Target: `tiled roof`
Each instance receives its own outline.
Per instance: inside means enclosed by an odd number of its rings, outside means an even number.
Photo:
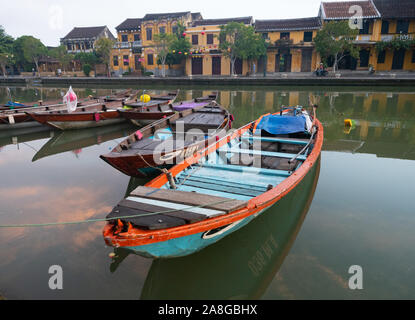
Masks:
[[[322,2],[321,7],[322,18],[326,20],[347,19],[352,17],[361,18],[380,18],[380,14],[372,2],[373,1],[344,1],[340,2]],[[362,16],[356,16],[356,12],[352,10],[351,14],[349,11],[352,6],[360,6],[362,9]]]
[[[195,12],[197,13],[191,13],[192,19],[192,21],[198,20],[202,20],[203,18],[200,12]]]
[[[174,19],[183,17],[191,13],[188,10],[187,12],[183,12],[167,13],[162,13],[146,14],[143,19],[144,20],[148,21],[151,20],[170,19]]]
[[[107,27],[105,26],[101,26],[97,27],[76,27],[63,38],[64,39],[82,39],[86,38],[86,39],[90,38],[94,38],[100,35]],[[109,30],[108,32],[111,37],[112,35],[110,31]]]
[[[141,28],[141,25],[142,19],[137,18],[133,18],[131,19],[127,19],[119,25],[116,28],[117,32],[119,30],[136,30]]]
[[[217,25],[225,25],[231,22],[235,22],[247,24],[252,24],[253,20],[253,19],[254,18],[251,16],[247,17],[228,18],[220,19],[204,19],[199,21],[195,21],[192,26],[198,26]]]
[[[415,0],[372,0],[383,18],[415,18]]]
[[[321,28],[321,22],[320,18],[316,17],[310,18],[291,19],[269,20],[256,20],[255,25],[256,31],[275,31],[304,30],[313,30]]]

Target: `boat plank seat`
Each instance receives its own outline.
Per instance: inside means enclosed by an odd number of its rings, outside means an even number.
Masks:
[[[203,181],[196,178],[189,177],[188,179],[178,179],[179,184],[211,190],[215,190],[225,192],[247,196],[255,197],[267,191],[266,189],[261,191],[248,188],[242,184],[235,184],[232,186],[227,185],[223,185],[219,183]]]
[[[288,144],[296,144],[306,146],[309,140],[305,139],[282,138],[269,137],[261,136],[242,136],[241,139],[244,140],[254,141],[271,142],[281,143]]]
[[[242,208],[246,205],[246,201],[235,200],[223,197],[212,196],[205,194],[197,194],[192,192],[164,189],[160,189],[142,186],[138,186],[130,195],[133,196],[150,199],[166,201],[173,203],[182,204],[190,206],[203,206],[203,208],[222,211],[226,213]]]
[[[278,152],[272,152],[260,150],[241,149],[237,148],[230,148],[223,150],[229,153],[234,153],[247,154],[265,156],[272,157],[276,157],[289,159],[293,158],[297,155],[295,154],[286,153]],[[297,157],[297,160],[305,161],[307,157],[305,155],[301,155]]]
[[[125,217],[134,216],[147,213],[143,210],[138,211],[138,210],[123,206],[117,205],[112,211],[111,213],[107,215],[107,219],[112,219],[120,217],[121,221],[124,223],[130,223],[139,228],[147,230],[156,230],[180,226],[186,224],[186,220],[180,218],[164,215],[158,214],[138,217],[126,218],[121,218],[121,217]]]
[[[204,164],[203,162],[203,167],[210,168],[232,171],[241,172],[253,173],[258,174],[287,177],[290,176],[290,172],[282,170],[266,169],[254,167],[241,166],[235,165],[227,165],[213,164],[205,162]]]
[[[207,219],[209,215],[204,213],[196,212],[198,208],[193,211],[186,210],[186,211],[174,208],[172,208],[170,203],[167,203],[168,207],[158,205],[160,204],[164,205],[166,203],[152,199],[153,203],[149,203],[149,199],[141,199],[138,197],[129,197],[126,199],[121,201],[118,205],[141,211],[151,213],[159,213],[163,215],[174,217],[186,220],[188,224],[200,221]],[[222,210],[220,213],[221,214],[225,213]]]

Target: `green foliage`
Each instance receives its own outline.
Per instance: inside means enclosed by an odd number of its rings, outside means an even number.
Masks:
[[[10,36],[5,33],[5,31],[1,25],[0,27],[0,65],[3,73],[6,77],[6,66],[10,65],[14,63],[13,47],[13,43],[14,39]]]
[[[77,53],[74,57],[74,59],[78,61],[83,65],[87,64],[91,66],[94,66],[99,63],[100,60],[96,53],[94,52],[86,53],[88,52],[79,52],[81,53]]]
[[[252,26],[246,26],[242,23],[232,22],[224,26],[221,26],[220,36],[219,34],[220,44],[219,49],[223,51],[223,55],[227,57],[231,60],[232,74],[234,74],[234,63],[237,58],[251,60],[258,59],[261,57],[266,55],[266,50],[267,46],[265,41],[260,34],[257,34]]]
[[[53,48],[49,50],[49,55],[57,59],[61,64],[64,70],[68,67],[69,67],[70,63],[75,59],[75,56],[72,54],[67,53],[65,46],[61,45],[59,47]]]
[[[39,72],[38,64],[39,60],[41,57],[46,55],[47,53],[47,49],[42,43],[40,40],[31,36],[27,36],[23,41],[22,46],[24,59],[27,61],[32,61],[35,63],[37,71]]]
[[[407,50],[415,46],[415,40],[411,39],[406,40],[395,37],[393,40],[389,41],[382,41],[376,42],[375,47],[377,51],[377,52],[381,52],[387,49],[394,50],[406,49]]]
[[[114,45],[114,41],[108,38],[100,38],[95,44],[96,52],[98,56],[105,65],[106,65],[108,77],[110,74],[110,68],[109,70],[111,56],[111,52]]]
[[[92,66],[88,64],[84,64],[82,68],[83,72],[84,72],[85,76],[89,77],[90,75],[91,70],[92,72]]]
[[[334,72],[336,69],[339,61],[344,58],[348,54],[355,58],[359,58],[359,52],[357,47],[353,42],[359,32],[358,29],[350,29],[348,21],[331,21],[323,26],[323,28],[319,31],[314,39],[316,50],[326,62],[329,57],[334,57]]]
[[[176,64],[180,64],[184,58],[185,57],[185,53],[189,53],[192,45],[187,37],[182,36],[181,32],[174,40],[171,44],[169,48],[169,52],[170,54],[168,55],[166,63],[169,65]]]

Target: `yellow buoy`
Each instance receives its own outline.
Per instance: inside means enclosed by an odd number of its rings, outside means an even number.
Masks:
[[[344,125],[347,127],[352,127],[353,125],[353,120],[349,119],[345,119],[344,121]]]
[[[140,101],[145,103],[150,102],[151,98],[150,95],[145,94],[140,96]]]

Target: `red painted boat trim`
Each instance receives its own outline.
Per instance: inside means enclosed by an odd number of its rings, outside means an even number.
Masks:
[[[104,238],[108,245],[115,246],[138,246],[186,236],[206,231],[230,224],[241,219],[243,219],[271,206],[285,196],[299,184],[317,161],[321,153],[324,133],[322,124],[315,118],[314,122],[318,129],[313,150],[301,166],[289,177],[274,188],[248,201],[248,203],[246,207],[221,216],[195,223],[166,229],[149,231],[132,228],[129,232],[123,233],[119,233],[116,237],[113,233],[113,226],[108,223],[103,230]],[[251,123],[234,132],[232,135],[220,140],[214,145],[168,170],[175,176],[190,165],[195,163],[200,159],[236,137],[241,135],[248,130],[253,123]],[[159,188],[167,182],[167,177],[163,173],[145,185],[149,187]],[[257,124],[260,118],[254,123]]]

